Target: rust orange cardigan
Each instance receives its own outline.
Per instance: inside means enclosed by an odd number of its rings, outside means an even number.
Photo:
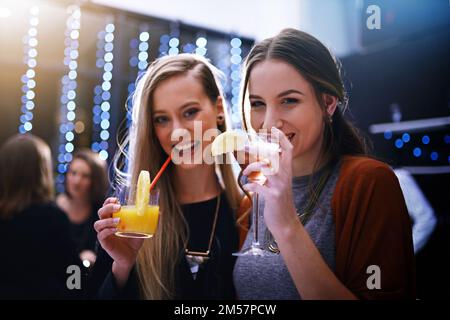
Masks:
[[[345,156],[342,160],[341,169],[332,199],[332,209],[335,224],[336,266],[335,274],[342,283],[360,299],[415,299],[415,264],[412,240],[412,225],[398,180],[391,168],[384,163],[367,157]],[[381,273],[381,289],[369,290],[366,283],[371,274],[367,272],[367,268],[372,265],[379,266]],[[247,218],[241,222],[240,235],[241,246],[245,239],[249,222]],[[248,208],[250,204],[249,199],[244,199],[238,212],[238,219]]]

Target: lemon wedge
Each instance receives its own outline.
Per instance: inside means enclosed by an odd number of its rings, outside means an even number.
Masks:
[[[136,205],[137,211],[139,215],[143,215],[149,203],[150,194],[149,193],[151,181],[150,180],[150,176],[149,172],[145,170],[141,170],[138,179],[136,193]]]
[[[241,133],[234,131],[226,131],[216,137],[211,146],[211,150],[212,156],[215,156],[226,153],[241,150],[243,150],[245,145],[246,137],[243,133]]]

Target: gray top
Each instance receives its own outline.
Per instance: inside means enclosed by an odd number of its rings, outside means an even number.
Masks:
[[[271,253],[269,257],[249,256],[239,257],[236,262],[233,277],[238,299],[301,299],[285,264],[281,254]],[[306,224],[305,228],[331,270],[335,271],[335,226],[331,208],[332,197],[339,174],[340,165],[335,165],[329,178],[320,196],[318,203]],[[315,186],[323,173],[323,169],[313,175],[293,178],[292,183],[295,206],[299,213],[306,205],[310,184]],[[265,239],[266,228],[263,217],[264,200],[260,196],[260,213],[259,226],[260,234],[259,239],[260,243],[267,247],[267,243]],[[253,227],[251,227],[246,238],[243,248],[250,246],[253,236]]]

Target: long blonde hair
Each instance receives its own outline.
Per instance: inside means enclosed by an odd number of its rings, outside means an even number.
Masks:
[[[4,145],[0,148],[0,218],[6,219],[12,217],[33,203],[43,203],[53,200],[54,193],[51,154],[49,146],[41,139],[30,134],[16,135],[7,140]]]
[[[181,54],[177,56],[168,56],[157,59],[151,64],[146,72],[138,81],[132,101],[132,123],[128,135],[120,145],[119,150],[115,157],[116,179],[119,183],[126,181],[135,186],[140,170],[148,170],[153,178],[167,157],[155,134],[151,115],[153,103],[153,94],[161,82],[175,76],[191,73],[200,81],[206,94],[214,105],[219,97],[223,97],[219,79],[220,72],[203,57],[193,54]],[[173,164],[170,164],[165,173],[159,180],[158,185],[160,192],[160,218],[157,232],[151,240],[146,240],[138,255],[137,266],[141,297],[145,299],[174,299],[174,280],[175,268],[188,238],[188,229],[174,190]],[[231,166],[227,164],[217,164],[224,186],[228,200],[232,209],[236,212],[241,198]],[[124,156],[128,161],[127,168],[124,173],[118,168]],[[229,119],[224,106],[225,118],[225,124],[217,127],[222,132],[226,130]]]

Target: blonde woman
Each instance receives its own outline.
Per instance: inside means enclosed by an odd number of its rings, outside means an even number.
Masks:
[[[160,193],[160,222],[155,236],[149,240],[119,238],[114,235],[118,221],[112,219],[112,213],[121,207],[117,200],[109,197],[99,212],[101,220],[95,223],[100,244],[113,260],[111,270],[99,292],[99,298],[184,299],[233,299],[235,294],[231,278],[234,264],[233,252],[238,250],[239,239],[235,215],[241,198],[231,166],[227,164],[209,164],[202,161],[198,163],[171,164],[158,182]],[[178,141],[172,139],[172,133],[178,129],[185,130],[194,138],[194,123],[201,124],[201,137],[209,129],[226,130],[228,120],[216,68],[203,58],[190,54],[160,58],[151,64],[144,76],[139,81],[133,101],[133,122],[129,134],[128,172],[131,177],[131,185],[135,185],[140,170],[148,170],[153,178]],[[192,141],[183,152],[196,156],[204,154],[210,143],[209,139],[201,138],[202,141]],[[197,261],[190,253],[194,251],[206,252],[209,248],[211,253],[204,263]],[[210,249],[209,244],[211,236],[213,240]]]
[[[61,299],[68,298],[81,290],[69,291],[66,284],[68,275],[66,271],[70,265],[80,264],[75,248],[69,234],[69,222],[66,216],[53,202],[53,180],[50,149],[46,143],[37,137],[28,134],[14,136],[5,143],[0,150],[0,251],[2,256],[0,266],[0,299]]]

